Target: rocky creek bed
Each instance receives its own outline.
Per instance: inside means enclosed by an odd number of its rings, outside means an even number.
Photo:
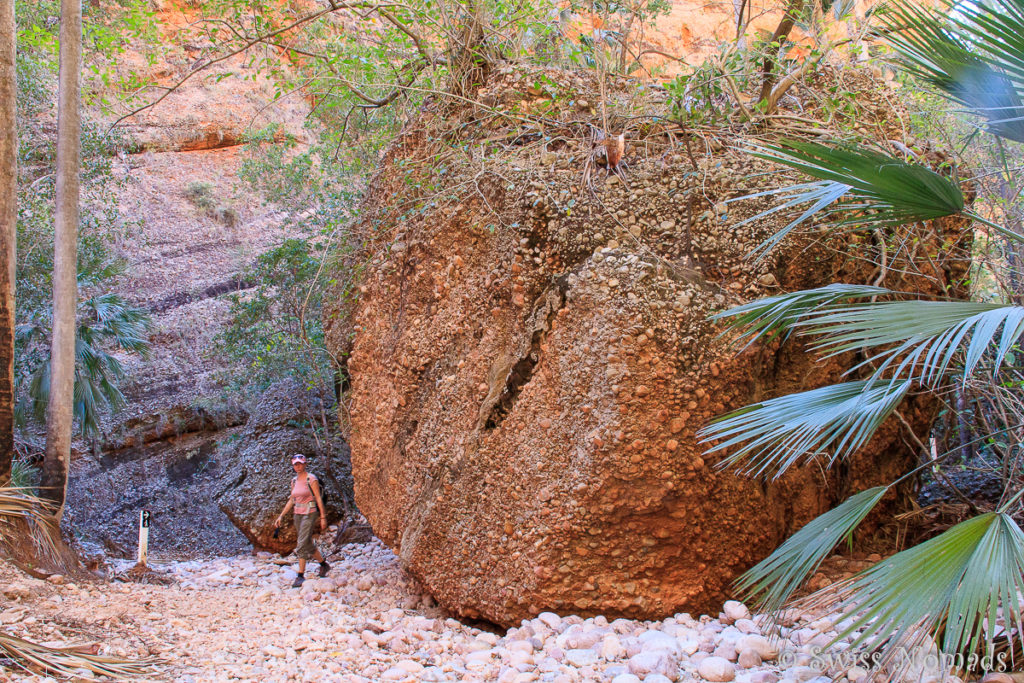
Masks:
[[[54,576],[48,582],[31,578],[0,561],[0,630],[45,644],[98,643],[101,654],[135,657],[154,655],[165,661],[159,680],[189,683],[208,681],[446,681],[663,683],[667,681],[736,681],[742,683],[806,682],[825,683],[834,679],[814,666],[811,653],[834,637],[836,625],[826,616],[792,613],[782,621],[781,638],[768,637],[766,619],[736,602],[726,603],[718,617],[678,614],[657,622],[544,614],[501,632],[449,618],[400,566],[397,558],[377,540],[345,546],[335,555],[328,578],[307,580],[302,589],[291,589],[295,565],[269,552],[218,559],[157,563],[155,569],[171,581],[167,586],[119,581],[73,583]],[[867,672],[856,668],[832,672],[838,681],[866,681]],[[39,681],[40,677],[0,668],[0,680]],[[864,560],[833,560],[831,567],[841,573],[865,566]],[[940,680],[916,670],[911,680]],[[886,674],[874,680],[898,680]]]

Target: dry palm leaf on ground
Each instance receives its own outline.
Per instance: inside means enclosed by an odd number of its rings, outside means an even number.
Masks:
[[[11,664],[34,673],[52,675],[70,678],[80,678],[85,671],[116,680],[152,679],[158,674],[159,659],[149,658],[134,661],[98,655],[98,645],[53,648],[34,643],[6,634],[0,634],[0,666]]]

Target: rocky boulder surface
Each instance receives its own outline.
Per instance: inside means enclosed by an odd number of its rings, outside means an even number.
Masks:
[[[329,523],[351,516],[351,481],[348,446],[338,439],[325,438],[314,421],[323,411],[319,397],[303,388],[295,379],[274,384],[260,397],[245,428],[236,441],[224,447],[225,472],[223,476],[224,485],[217,497],[219,507],[255,547],[285,553],[290,552],[296,545],[296,531],[290,519],[286,520],[277,538],[273,538],[274,520],[287,502],[294,473],[289,459],[296,453],[307,455],[307,469],[316,475],[322,485]]]
[[[797,342],[752,346],[739,356],[708,319],[711,313],[760,296],[840,282],[880,282],[897,289],[938,292],[959,284],[955,226],[948,223],[920,237],[933,259],[917,272],[888,251],[888,269],[880,274],[871,261],[883,249],[856,235],[797,234],[760,261],[749,258],[751,251],[786,223],[784,218],[740,223],[768,206],[768,201],[726,202],[789,178],[734,149],[750,141],[725,130],[687,138],[650,129],[627,151],[628,173],[605,174],[579,121],[597,87],[553,70],[523,75],[511,69],[496,75],[479,100],[525,117],[543,108],[543,132],[528,123],[487,120],[481,110],[428,107],[392,147],[370,192],[363,227],[374,249],[350,324],[330,311],[325,319],[333,353],[350,353],[352,448],[356,501],[378,535],[442,605],[456,613],[510,626],[545,611],[644,619],[713,608],[728,596],[730,582],[804,524],[851,494],[900,472],[914,456],[893,420],[840,472],[810,463],[767,485],[716,469],[695,433],[712,418],[752,402],[837,381],[854,360],[847,356],[819,362]],[[893,110],[870,103],[856,115],[866,130],[881,141],[896,137]],[[609,90],[610,126],[625,126],[637,93],[622,81]],[[933,406],[918,400],[903,406],[903,417],[918,430],[928,424]],[[459,126],[466,155],[442,155],[434,141]],[[535,87],[544,78],[557,93]]]

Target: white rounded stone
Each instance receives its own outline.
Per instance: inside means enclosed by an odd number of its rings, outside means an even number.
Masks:
[[[699,663],[697,671],[700,676],[707,681],[718,683],[722,683],[733,681],[735,677],[735,668],[730,661],[721,657],[717,657],[711,656],[704,659]]]

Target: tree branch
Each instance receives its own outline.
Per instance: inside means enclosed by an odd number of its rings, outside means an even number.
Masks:
[[[405,24],[400,21],[392,14],[386,10],[380,9],[377,13],[411,39],[422,56],[429,63],[433,63],[435,58],[433,53],[425,47],[421,38],[417,33],[413,31]]]
[[[353,2],[339,3],[334,0],[330,0],[330,6],[326,9],[318,11],[302,17],[279,29],[254,37],[238,48],[208,62],[185,76],[172,86],[164,88],[164,92],[157,99],[122,116],[113,122],[108,130],[111,130],[125,120],[157,105],[195,75],[214,65],[227,60],[246,51],[257,44],[267,42],[272,38],[331,13],[343,9],[366,8],[371,11],[387,7],[397,6],[393,3],[381,4],[369,4],[365,2]]]

